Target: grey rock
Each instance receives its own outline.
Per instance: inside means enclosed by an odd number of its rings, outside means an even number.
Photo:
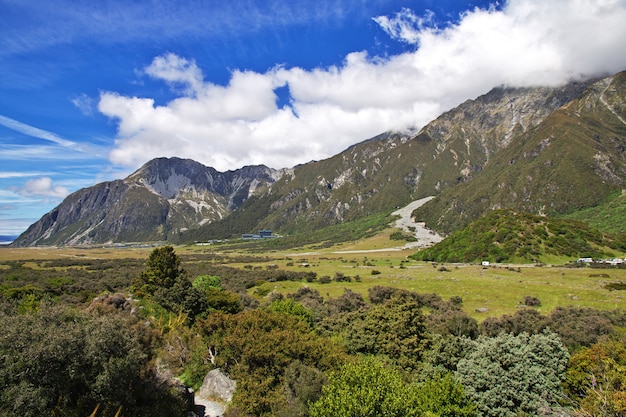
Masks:
[[[203,383],[196,396],[206,399],[213,400],[219,400],[227,403],[231,401],[236,387],[236,381],[230,378],[219,369],[214,369],[205,376]]]

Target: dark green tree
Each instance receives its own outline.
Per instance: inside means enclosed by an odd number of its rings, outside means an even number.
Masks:
[[[145,270],[141,272],[134,283],[134,291],[137,296],[153,295],[159,288],[169,289],[177,282],[179,278],[185,276],[185,272],[181,265],[181,259],[175,252],[173,246],[164,246],[156,248],[151,252],[147,261]]]
[[[193,323],[197,316],[201,315],[208,309],[208,302],[206,294],[192,285],[185,270],[181,267],[181,259],[175,252],[173,246],[164,246],[155,249],[151,252],[146,263],[146,267],[134,281],[132,289],[136,297],[151,297],[164,308],[175,313],[182,311],[188,315],[189,323]]]

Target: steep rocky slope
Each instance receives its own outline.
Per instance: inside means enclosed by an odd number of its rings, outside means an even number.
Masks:
[[[273,183],[280,173],[264,166],[245,167],[239,170],[222,173],[191,160],[160,158],[149,162],[125,179],[102,183],[78,191],[70,195],[57,207],[34,224],[14,242],[14,246],[41,245],[70,245],[123,242],[162,241],[187,230],[222,219],[239,206],[254,192]]]
[[[626,185],[626,71],[594,83],[580,95],[549,114],[541,122],[512,137],[508,145],[490,158],[479,175],[474,180],[444,191],[435,199],[417,210],[414,215],[426,222],[428,226],[444,232],[449,232],[460,229],[490,210],[506,208],[537,214],[560,215],[595,206],[607,200],[612,193],[618,192]]]
[[[245,224],[245,229],[270,228],[286,233],[300,233],[386,211],[390,212],[415,200],[429,196],[437,195],[462,183],[469,183],[482,172],[489,161],[530,130],[535,128],[554,111],[582,93],[593,81],[571,83],[559,88],[497,88],[483,96],[466,102],[436,119],[416,134],[387,133],[355,145],[335,156],[295,167],[274,184],[262,198],[252,199],[233,215],[221,222],[205,226],[182,236],[184,241],[200,240],[212,237],[225,238]]]

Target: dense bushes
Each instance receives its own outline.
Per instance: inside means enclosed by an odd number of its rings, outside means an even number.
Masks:
[[[506,314],[498,318],[494,317],[485,319],[480,326],[481,334],[488,336],[496,336],[502,333],[510,333],[516,335],[524,332],[532,334],[538,334],[548,328],[557,333],[564,344],[571,348],[590,345],[597,342],[601,337],[613,334],[616,326],[623,327],[626,323],[626,312],[620,310],[612,311],[602,311],[589,308],[570,307],[558,307],[545,316],[533,309],[522,309],[511,315]]]
[[[0,313],[0,361],[0,379],[1,383],[0,415],[38,416],[47,415],[89,415],[98,407],[98,416],[112,416],[121,409],[130,416],[180,416],[187,408],[186,400],[181,393],[157,378],[151,366],[153,340],[149,330],[128,314],[112,312],[103,315],[77,311],[61,306],[52,307],[43,306],[37,314],[12,314]]]
[[[404,382],[398,371],[373,358],[364,358],[344,365],[339,371],[331,374],[329,383],[324,387],[322,397],[311,406],[310,413],[312,417],[338,416],[343,417],[409,417],[430,416],[453,417],[469,417],[475,415],[475,406],[468,400],[463,391],[463,387],[449,375],[435,378],[421,384]]]
[[[309,324],[298,316],[261,309],[257,311],[250,310],[235,314],[215,313],[199,323],[199,328],[206,339],[208,346],[216,352],[215,365],[229,373],[237,382],[237,390],[233,399],[233,407],[238,415],[290,415],[287,410],[301,409],[308,401],[320,394],[308,391],[304,397],[297,397],[304,393],[307,385],[321,387],[320,381],[321,373],[333,369],[343,361],[344,353],[342,349],[329,341],[318,336],[310,329]]]
[[[64,307],[67,295],[82,285],[79,272],[89,277],[109,271],[104,264],[89,273],[86,264],[75,268],[60,262],[63,274],[23,267],[21,262],[1,270],[3,301],[0,305],[0,415],[90,415],[98,407],[97,416],[115,415],[122,407],[121,415],[184,415],[187,405],[184,395],[165,382],[175,375],[196,389],[209,369],[219,368],[237,381],[237,389],[226,416],[427,416],[503,416],[551,414],[558,406],[557,399],[570,398],[559,405],[589,415],[619,415],[626,410],[624,342],[618,327],[626,326],[626,314],[621,311],[603,312],[586,308],[557,308],[544,315],[530,307],[540,304],[538,299],[528,296],[519,301],[527,306],[514,314],[486,319],[480,324],[464,312],[460,296],[444,300],[438,295],[381,286],[370,287],[367,297],[349,289],[335,298],[324,297],[316,290],[305,285],[290,295],[267,290],[267,298],[259,302],[245,292],[261,282],[292,280],[306,283],[317,280],[314,272],[288,272],[274,266],[233,268],[222,265],[223,260],[194,258],[187,265],[169,246],[155,249],[145,264],[122,288],[132,288],[138,301],[122,294],[103,295],[86,306]],[[568,355],[565,344],[573,353],[565,374]],[[343,274],[335,274],[336,282],[347,279]]]
[[[615,340],[605,340],[577,352],[571,357],[564,386],[566,393],[582,411],[581,415],[608,416],[619,416],[626,415],[626,345],[622,342]]]
[[[558,403],[561,383],[564,376],[569,354],[555,333],[544,333],[530,336],[525,333],[518,335],[502,334],[493,338],[480,338],[472,343],[468,353],[457,363],[457,374],[462,381],[468,395],[477,405],[481,416],[504,417],[515,417],[519,415],[537,415],[540,409],[548,409]]]

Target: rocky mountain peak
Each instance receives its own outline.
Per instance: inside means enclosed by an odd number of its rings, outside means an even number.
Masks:
[[[190,159],[172,158],[158,158],[148,162],[124,180],[105,182],[78,191],[69,196],[57,207],[33,225],[14,242],[15,246],[40,245],[72,245],[137,241],[159,241],[166,240],[174,235],[226,217],[259,189],[270,188],[277,178],[277,171],[264,166],[252,166],[223,173]]]

